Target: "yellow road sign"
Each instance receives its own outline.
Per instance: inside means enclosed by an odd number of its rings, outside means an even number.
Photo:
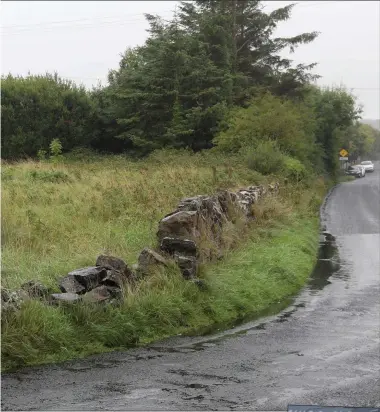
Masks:
[[[348,150],[342,149],[339,153],[341,157],[347,157],[347,155],[350,154],[346,151]]]

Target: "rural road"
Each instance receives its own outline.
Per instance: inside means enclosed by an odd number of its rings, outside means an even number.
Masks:
[[[158,343],[147,348],[103,355],[57,365],[26,369],[20,372],[2,375],[2,410],[246,410],[286,410],[289,403],[294,404],[380,407],[380,277],[379,270],[380,166],[377,162],[377,170],[364,178],[339,185],[328,199],[324,213],[327,230],[337,236],[338,258],[320,261],[309,283],[287,309],[278,315],[249,322],[224,332],[205,337],[184,338],[178,337]],[[322,259],[335,250],[327,243],[322,252]]]

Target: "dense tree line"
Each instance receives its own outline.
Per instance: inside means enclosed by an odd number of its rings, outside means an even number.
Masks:
[[[308,167],[312,167],[334,174],[337,168],[337,154],[341,145],[345,145],[357,154],[369,153],[379,143],[380,137],[374,130],[357,122],[360,112],[353,97],[344,90],[323,90],[311,85],[318,76],[312,73],[315,63],[293,65],[291,60],[281,57],[281,51],[312,42],[318,36],[316,32],[304,33],[288,38],[274,37],[273,33],[279,23],[290,18],[293,4],[267,14],[259,0],[198,0],[193,2],[182,2],[171,21],[167,22],[156,16],[146,15],[150,25],[149,37],[144,45],[124,51],[118,69],[109,71],[108,85],[88,91],[54,75],[18,77],[9,76],[2,78],[2,158],[15,158],[36,155],[39,150],[47,150],[52,139],[60,139],[65,152],[79,146],[90,147],[109,152],[125,152],[139,157],[159,148],[187,148],[197,151],[217,146],[218,150],[258,153],[266,148],[272,153],[276,150]]]
[[[78,145],[89,145],[92,138],[92,123],[96,115],[94,102],[89,93],[82,87],[77,87],[74,83],[60,78],[56,75],[45,74],[47,75],[29,76],[25,78],[8,75],[1,80],[1,114],[2,158],[16,158],[28,156],[36,156],[39,149],[48,149],[51,141],[56,138],[61,140],[64,150],[68,151]]]

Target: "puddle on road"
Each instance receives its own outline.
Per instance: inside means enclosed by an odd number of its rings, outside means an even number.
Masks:
[[[323,238],[320,244],[318,254],[318,259],[315,267],[306,286],[307,291],[308,289],[312,295],[323,289],[327,285],[331,284],[330,277],[340,269],[340,265],[338,253],[337,248],[335,241],[331,236],[332,235],[323,236]]]

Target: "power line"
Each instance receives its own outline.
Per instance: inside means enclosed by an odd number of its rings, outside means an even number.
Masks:
[[[90,28],[97,28],[109,26],[123,26],[127,24],[130,24],[146,22],[145,18],[142,19],[118,20],[106,22],[106,21],[99,23],[93,24],[95,23],[87,24],[77,24],[62,26],[54,26],[42,28],[41,29],[37,28],[26,28],[21,30],[17,30],[5,32],[4,31],[0,34],[18,34],[33,31],[37,33],[46,32],[50,32],[53,30],[66,29],[70,29],[75,27],[75,29]],[[171,17],[169,16],[163,16],[166,17]]]
[[[122,16],[118,15],[119,16],[111,16],[95,18],[87,18],[72,20],[51,21],[35,23],[34,24],[18,25],[1,26],[2,29],[15,28],[22,28],[34,26],[48,25],[51,24],[72,23],[80,22],[85,21],[89,21],[111,19],[116,18],[121,19],[119,18],[140,17],[144,17],[144,13],[139,13],[135,14],[130,14]],[[168,10],[164,12],[171,12]]]
[[[125,20],[125,18],[134,17],[142,17],[145,22],[145,13],[139,13],[137,14],[129,14],[122,17],[119,16],[112,16],[97,18],[87,18],[72,20],[66,20],[46,22],[42,22],[33,24],[19,25],[9,25],[0,27],[2,34],[17,34],[40,28],[53,29],[70,28],[75,27],[80,28],[103,27],[108,24],[113,25],[114,23],[122,25],[127,23],[140,22],[142,21],[139,19],[131,19]],[[306,2],[296,4],[297,8],[311,7],[335,3],[343,3],[338,0],[331,0],[329,1],[319,1],[312,3]],[[70,24],[73,23],[80,23],[83,22],[88,22],[91,24],[85,25]],[[163,13],[168,13],[172,14],[174,10],[167,10]],[[113,19],[117,17],[117,20],[108,21],[105,19]],[[161,16],[158,17],[172,17],[168,15]],[[60,24],[70,23],[65,25],[60,25]],[[101,24],[93,24],[97,22]]]
[[[118,15],[116,16],[112,16],[93,18],[84,18],[72,20],[49,21],[30,24],[18,25],[9,25],[0,27],[2,29],[23,28],[50,25],[65,23],[73,23],[87,21],[95,21],[99,20],[102,21],[106,19],[120,18],[139,17],[139,16],[144,17],[144,13],[137,13],[135,14],[129,14],[122,16]],[[308,2],[304,1],[296,4],[296,6],[301,7],[306,7],[330,4],[335,3],[343,3],[339,0],[327,0],[325,1]],[[173,10],[165,10],[164,13],[173,13]]]

